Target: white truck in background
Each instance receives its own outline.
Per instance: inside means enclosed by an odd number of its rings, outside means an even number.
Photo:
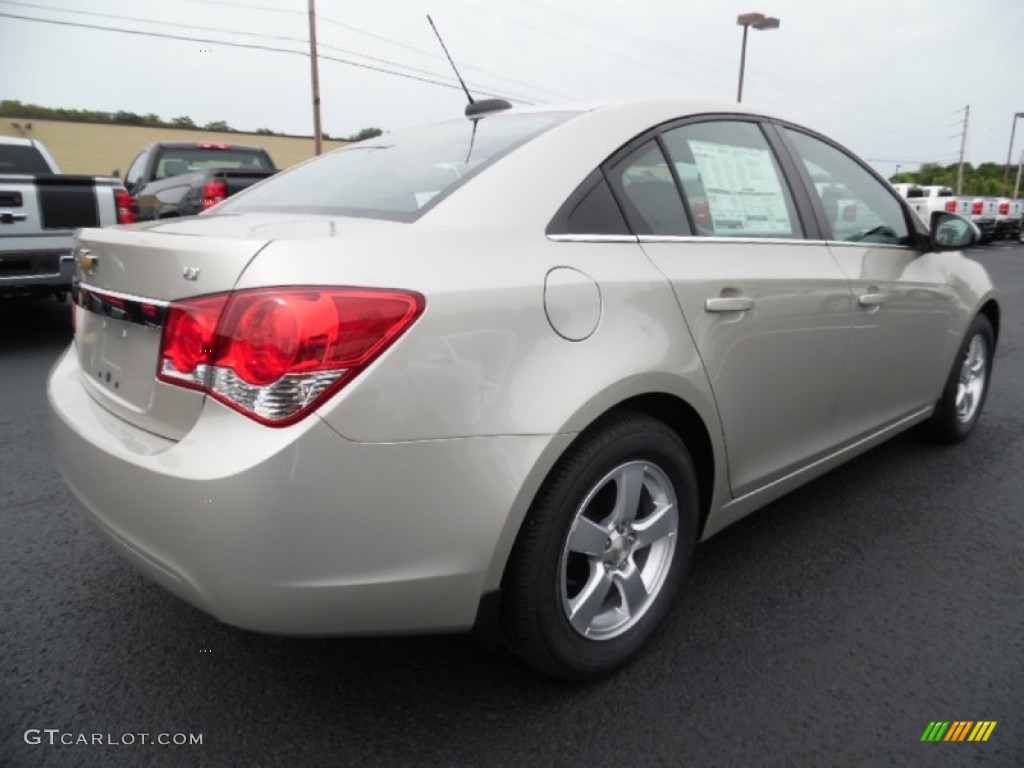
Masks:
[[[969,218],[971,214],[971,198],[955,196],[951,188],[938,185],[899,185],[908,188],[900,193],[906,198],[908,203],[926,225],[930,222],[931,214],[937,211],[943,211],[958,214]]]
[[[994,239],[1011,238],[1020,240],[1022,235],[1021,228],[1021,221],[1024,214],[1024,201],[1005,198],[996,198],[996,213]]]
[[[97,227],[135,222],[131,198],[119,179],[115,178],[60,174],[56,164],[43,145],[33,140],[0,136],[0,297],[11,295],[54,294],[61,301],[71,289],[73,271],[72,254],[73,234],[80,227]]]

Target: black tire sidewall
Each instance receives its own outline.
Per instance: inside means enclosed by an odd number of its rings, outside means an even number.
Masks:
[[[686,447],[676,434],[664,424],[644,415],[629,415],[596,428],[588,435],[581,435],[538,496],[528,522],[537,529],[524,551],[513,552],[512,578],[519,582],[508,587],[519,592],[518,600],[532,602],[529,618],[520,610],[513,621],[537,622],[527,643],[516,643],[516,650],[554,676],[570,679],[583,679],[604,673],[626,662],[643,645],[671,607],[672,600],[691,567],[696,540],[699,514],[696,476]],[[560,570],[563,549],[580,503],[596,484],[612,469],[632,460],[647,461],[665,472],[676,494],[679,524],[671,566],[657,598],[637,623],[619,637],[597,641],[582,637],[570,624],[561,603]]]
[[[967,438],[975,428],[982,414],[990,386],[993,367],[995,346],[994,332],[990,323],[984,315],[978,315],[972,322],[959,347],[935,415],[934,424],[936,436],[948,442],[958,442]],[[972,417],[966,422],[960,422],[956,412],[956,398],[961,367],[972,339],[980,335],[986,347],[986,375],[980,401]]]

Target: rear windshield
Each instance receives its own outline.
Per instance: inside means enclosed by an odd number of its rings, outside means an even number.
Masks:
[[[413,221],[462,184],[504,155],[576,113],[549,112],[491,115],[474,121],[463,118],[397,132],[330,153],[279,175],[230,199],[216,208],[218,212],[301,212],[403,221]]]
[[[35,147],[28,145],[14,145],[0,144],[0,174],[51,174],[52,170],[42,155]]]
[[[265,152],[249,149],[229,149],[175,148],[161,149],[156,165],[155,180],[202,170],[275,170]]]

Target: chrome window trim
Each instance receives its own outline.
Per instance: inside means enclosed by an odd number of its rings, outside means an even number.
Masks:
[[[551,234],[546,236],[550,241],[559,242],[592,242],[615,243],[631,243],[636,244],[638,240],[637,236],[631,235],[586,234]]]
[[[704,243],[727,244],[741,243],[746,244],[786,245],[826,245],[828,241],[803,238],[776,238],[742,237],[687,236],[673,236],[643,235],[638,238],[640,243]]]
[[[845,241],[829,240],[825,243],[830,246],[884,248],[884,249],[907,250],[915,250],[910,246],[897,244],[879,243],[860,241]]]

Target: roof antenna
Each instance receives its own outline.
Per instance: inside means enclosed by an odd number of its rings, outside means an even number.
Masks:
[[[471,118],[481,116],[489,112],[511,109],[512,105],[508,101],[499,98],[487,99],[478,101],[474,99],[459,72],[445,44],[430,15],[427,13],[427,19],[456,75],[459,82],[468,99],[468,104],[465,110],[465,115]]]

